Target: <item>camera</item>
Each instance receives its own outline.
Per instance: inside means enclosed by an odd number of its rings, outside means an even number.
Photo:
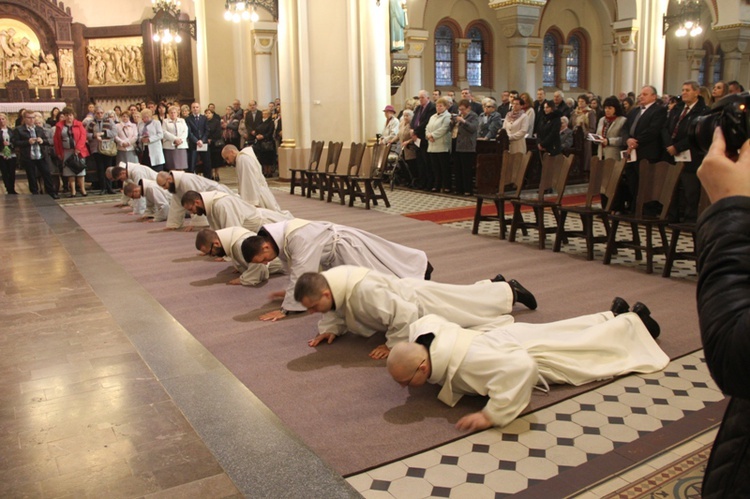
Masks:
[[[707,113],[691,122],[689,129],[689,138],[691,145],[704,152],[708,152],[713,140],[713,135],[715,127],[721,127],[726,143],[727,152],[735,153],[740,149],[746,140],[750,138],[750,93],[744,92],[739,94],[728,95],[715,103]]]

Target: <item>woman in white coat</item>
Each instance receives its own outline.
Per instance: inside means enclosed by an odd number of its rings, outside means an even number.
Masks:
[[[154,171],[163,171],[165,162],[162,145],[163,131],[161,124],[157,119],[152,119],[152,112],[149,108],[141,111],[141,122],[139,125],[139,139],[143,148],[143,156],[141,162],[143,164],[148,164]]]
[[[526,136],[529,128],[528,121],[528,116],[524,111],[524,101],[519,97],[512,100],[512,110],[507,114],[502,127],[506,130],[510,142],[509,149],[509,153],[526,153]]]
[[[621,159],[621,151],[624,149],[621,135],[623,127],[626,121],[620,101],[616,97],[612,96],[605,99],[603,105],[605,114],[599,121],[596,131],[596,135],[603,137],[599,143],[598,156],[601,160],[608,159],[613,159],[617,161]]]
[[[441,97],[436,103],[436,113],[431,116],[425,130],[425,136],[429,143],[427,151],[430,164],[434,178],[434,182],[431,188],[432,192],[440,192],[441,189],[447,193],[451,192],[450,160],[451,139],[452,139],[450,131],[451,116],[448,110],[451,104],[447,98]]]
[[[140,163],[135,150],[138,139],[138,128],[136,124],[130,120],[130,112],[126,111],[120,114],[120,121],[116,125],[116,135],[115,140],[118,151],[115,163],[120,164],[121,162],[130,163]]]
[[[184,119],[180,117],[180,109],[176,106],[169,106],[167,117],[162,122],[163,135],[162,146],[164,151],[165,163],[165,171],[176,170],[187,170],[188,158],[187,154],[188,148],[188,128]]]

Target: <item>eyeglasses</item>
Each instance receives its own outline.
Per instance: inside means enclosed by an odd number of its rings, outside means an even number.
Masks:
[[[421,367],[426,361],[426,359],[424,359],[417,367],[412,375],[407,382],[399,382],[399,383],[402,387],[406,387],[409,386],[415,376]]]

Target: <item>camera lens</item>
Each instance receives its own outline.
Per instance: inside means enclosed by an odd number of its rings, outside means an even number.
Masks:
[[[712,144],[713,138],[714,130],[720,123],[721,114],[715,113],[704,115],[705,116],[700,116],[690,123],[689,130],[689,139],[692,145],[706,154]]]

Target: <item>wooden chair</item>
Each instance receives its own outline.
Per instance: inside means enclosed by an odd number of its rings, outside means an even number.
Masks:
[[[574,158],[573,156],[555,155],[557,156],[546,156],[542,162],[541,178],[536,198],[528,199],[517,199],[511,200],[514,210],[509,237],[509,242],[515,242],[516,233],[518,229],[536,229],[539,235],[538,249],[545,249],[546,234],[556,232],[560,222],[560,215],[559,211],[566,186],[571,165]],[[533,209],[535,217],[535,222],[525,222],[522,215],[522,209],[525,205]],[[547,208],[551,210],[556,222],[555,226],[545,226],[544,215]],[[545,195],[550,189],[556,193],[552,196]]]
[[[658,254],[666,255],[669,247],[666,232],[668,210],[673,200],[675,191],[683,165],[680,163],[673,165],[666,162],[651,164],[646,160],[642,160],[639,166],[639,183],[634,214],[612,214],[608,217],[611,222],[608,240],[604,258],[604,265],[610,264],[612,255],[618,248],[626,248],[633,249],[637,260],[642,260],[642,252],[646,251],[646,272],[650,274],[653,270],[653,255]],[[632,232],[632,239],[617,240],[617,230],[621,222],[630,224]],[[656,216],[644,212],[644,205],[656,202],[661,203],[661,211]],[[661,236],[662,244],[658,246],[653,245],[653,231],[655,227]],[[639,226],[644,226],[646,239],[645,245],[640,242]]]
[[[319,193],[319,199],[323,200],[327,190],[328,175],[336,172],[339,160],[343,146],[343,142],[335,142],[329,141],[328,146],[327,157],[324,172],[318,169],[305,171],[304,174],[306,178],[307,190],[307,198],[310,198],[312,193],[317,190]]]
[[[519,199],[521,192],[525,175],[532,156],[532,152],[512,154],[504,150],[499,182],[494,192],[485,193],[478,187],[477,201],[472,230],[472,234],[477,234],[481,221],[499,221],[499,239],[505,239],[507,225],[511,220],[505,218],[505,202],[514,199]],[[492,201],[496,208],[496,214],[492,215],[481,214],[485,198]],[[488,167],[486,165],[478,166],[478,168]],[[484,176],[479,171],[478,177]]]
[[[331,202],[334,194],[338,194],[341,205],[344,205],[347,196],[351,195],[352,190],[350,178],[360,176],[361,165],[366,147],[366,143],[359,143],[351,142],[349,160],[345,174],[333,173],[328,175],[328,192],[326,201]]]
[[[686,222],[682,223],[672,223],[668,225],[672,233],[669,249],[667,253],[665,265],[663,270],[662,277],[670,277],[674,261],[677,260],[689,260],[696,261],[697,257],[695,249],[695,239],[697,231],[697,223],[693,222]],[[693,247],[692,251],[677,251],[678,241],[682,233],[687,233],[692,237]],[[710,201],[705,190],[702,187],[698,210],[698,218],[710,205]]]
[[[324,141],[312,141],[308,164],[306,168],[290,169],[291,176],[290,185],[290,194],[294,194],[295,189],[298,185],[300,187],[302,196],[306,196],[306,185],[307,179],[305,172],[318,169],[324,145]]]
[[[355,199],[359,199],[365,204],[365,208],[369,210],[371,201],[376,207],[378,200],[383,200],[386,207],[391,207],[386,192],[383,186],[383,180],[382,173],[386,165],[388,154],[391,146],[383,144],[377,144],[373,146],[369,175],[367,177],[357,176],[350,178],[351,186],[351,191],[349,199],[349,207],[353,207]],[[379,194],[374,191],[378,188]]]
[[[593,249],[595,243],[606,243],[608,238],[608,231],[609,227],[607,217],[610,212],[626,161],[625,159],[617,161],[610,159],[602,161],[595,156],[591,158],[590,169],[590,177],[584,206],[569,206],[560,208],[560,217],[553,249],[554,253],[560,251],[563,240],[574,237],[585,237],[587,249],[587,260],[593,260]],[[566,218],[569,213],[578,215],[581,221],[582,230],[565,229]],[[595,218],[601,218],[606,234],[602,236],[593,236],[593,225]],[[594,198],[601,195],[602,204],[598,207],[593,205]]]

